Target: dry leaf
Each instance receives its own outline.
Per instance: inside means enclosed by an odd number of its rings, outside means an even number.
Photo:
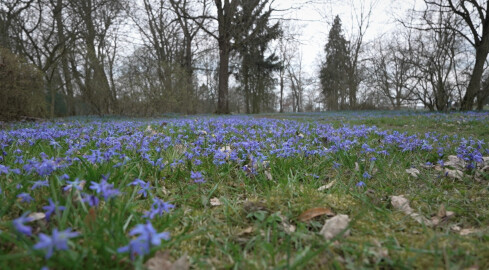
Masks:
[[[453,179],[461,180],[464,174],[462,171],[458,170],[453,170],[445,168],[445,176],[446,176]]]
[[[151,258],[145,263],[145,267],[149,270],[188,270],[190,267],[186,254],[178,259],[178,260],[172,263],[169,259],[169,255],[170,255],[168,251],[157,251],[154,257]]]
[[[215,198],[211,198],[210,201],[210,205],[213,206],[218,206],[222,205],[222,204],[218,198],[214,197]]]
[[[272,181],[273,179],[272,174],[269,172],[271,171],[265,170],[264,173],[267,179],[267,180]]]
[[[412,177],[417,178],[418,178],[418,177],[420,173],[420,171],[418,169],[414,168],[409,168],[411,169],[406,169],[406,172],[412,176]]]
[[[357,172],[360,171],[360,170],[358,162],[355,162],[355,169],[353,169]]]
[[[46,217],[45,213],[39,212],[35,212],[30,214],[29,213],[28,218],[32,219],[29,221],[36,221],[44,219]]]
[[[241,236],[252,233],[253,231],[253,227],[248,227],[246,228],[237,234],[237,236]]]
[[[146,261],[145,266],[148,270],[169,270],[172,265],[172,264],[169,260],[169,255],[170,255],[168,251],[157,251],[154,256]]]
[[[454,155],[450,155],[449,157],[448,155],[448,161],[444,162],[445,167],[446,166],[450,166],[459,169],[464,169],[465,167],[465,161]]]
[[[326,215],[329,216],[334,216],[334,214],[331,209],[327,208],[312,208],[305,211],[298,217],[299,221],[305,222],[310,220],[318,216]]]
[[[451,211],[446,211],[445,206],[442,204],[439,209],[436,215],[431,218],[431,224],[435,226],[440,224],[441,223],[446,221],[455,214]]]
[[[290,223],[286,217],[279,213],[278,216],[281,220],[281,224],[285,232],[289,234],[295,232],[296,228],[296,226]]]
[[[329,183],[318,188],[318,191],[323,191],[329,189],[335,184],[336,180],[334,180]]]
[[[479,229],[472,228],[469,228],[465,229],[461,229],[459,233],[459,234],[463,236],[475,233],[481,232],[481,230]]]
[[[418,222],[427,226],[429,226],[433,225],[431,221],[427,219],[420,214],[415,212],[414,211],[410,206],[409,204],[409,200],[404,197],[404,195],[399,195],[401,196],[391,196],[391,203],[396,210],[399,210],[410,216],[412,218]]]
[[[349,224],[350,220],[348,216],[349,215],[339,214],[327,220],[322,228],[320,232],[320,234],[324,236],[326,240],[330,240],[339,234],[347,228]],[[348,230],[344,232],[345,236],[349,234],[349,230]]]

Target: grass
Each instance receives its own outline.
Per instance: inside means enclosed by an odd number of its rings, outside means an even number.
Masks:
[[[489,113],[463,113],[439,114],[404,112],[374,112],[344,113],[289,114],[271,114],[254,117],[237,116],[220,118],[211,117],[143,120],[105,119],[61,119],[55,122],[15,124],[0,132],[0,143],[3,153],[0,165],[9,166],[8,173],[0,173],[1,200],[0,213],[0,269],[33,269],[47,266],[53,269],[124,269],[139,268],[159,250],[168,250],[172,261],[187,253],[192,269],[383,269],[387,268],[402,269],[424,268],[457,269],[477,266],[480,270],[489,268],[489,238],[487,226],[489,222],[489,191],[487,174],[476,182],[473,171],[468,170],[460,180],[445,177],[441,172],[420,166],[428,162],[435,163],[457,153],[461,144],[471,145],[475,150],[478,140],[489,141]],[[151,251],[143,256],[137,254],[132,261],[129,254],[116,251],[135,238],[128,235],[132,228],[147,222],[144,213],[152,208],[153,197],[176,205],[170,212],[155,216],[150,222],[157,232],[170,232],[171,238],[151,247]],[[345,214],[350,217],[349,236],[340,235],[328,242],[319,232],[328,217],[320,216],[308,221],[299,221],[300,214],[313,207],[327,207],[337,214]],[[413,209],[428,219],[437,213],[442,204],[455,215],[436,227],[421,224],[390,205],[390,196],[402,194],[408,198]],[[50,236],[54,228],[61,230],[71,228],[81,235],[70,239],[68,250],[57,250],[47,259],[45,250],[32,248],[40,239],[40,232]],[[55,214],[49,219],[24,223],[32,227],[32,236],[21,234],[11,222],[24,213],[44,212],[49,198],[66,209]],[[121,193],[107,200],[90,188],[91,182],[99,183],[109,173],[108,180]],[[67,183],[64,174],[72,181],[76,178],[87,181],[82,190],[61,191]],[[77,199],[81,193],[97,196],[101,202],[96,207]],[[130,185],[137,177],[152,186],[146,198],[140,193],[143,187]],[[190,171],[202,173],[206,183],[194,183]],[[22,202],[17,198],[20,193],[29,193],[35,200],[30,203]],[[421,171],[416,179],[404,171],[414,166]],[[48,185],[32,190],[33,181],[48,180]],[[471,234],[461,235],[455,227],[475,230]],[[319,187],[335,181],[328,190],[318,191]],[[220,206],[210,205],[213,198],[219,198]],[[489,155],[485,145],[479,151],[485,156]],[[33,164],[32,173],[25,169],[25,164]],[[365,187],[357,187],[359,181],[365,182]],[[365,150],[364,143],[374,150]],[[21,170],[19,174],[11,171],[16,168]],[[366,171],[372,178],[363,178]]]

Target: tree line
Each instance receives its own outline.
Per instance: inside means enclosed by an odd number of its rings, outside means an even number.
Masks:
[[[8,119],[23,116],[53,117],[90,114],[152,116],[168,113],[246,113],[391,108],[420,104],[431,110],[447,110],[455,107],[465,110],[482,109],[489,97],[489,80],[485,72],[489,43],[488,3],[483,1],[426,0],[424,10],[413,10],[399,21],[402,26],[371,41],[364,41],[374,5],[363,5],[358,11],[354,30],[345,38],[340,17],[334,17],[325,46],[321,64],[315,74],[306,71],[300,47],[300,28],[294,24],[273,16],[278,13],[272,0],[85,0],[73,1],[51,0],[5,0],[0,3],[0,118]]]

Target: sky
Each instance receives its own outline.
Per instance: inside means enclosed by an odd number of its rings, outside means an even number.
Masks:
[[[355,13],[359,14],[360,6],[368,6],[372,3],[374,4],[369,27],[366,32],[365,37],[366,42],[372,41],[377,37],[390,31],[399,26],[396,22],[396,19],[402,18],[409,9],[414,7],[418,8],[422,7],[423,0],[276,0],[274,4],[277,9],[282,9],[285,11],[278,11],[276,16],[291,19],[291,24],[297,24],[301,25],[300,30],[300,49],[303,56],[303,63],[307,72],[311,73],[317,72],[317,68],[320,62],[320,56],[327,41],[327,37],[333,18],[338,14],[342,21],[344,33],[347,38],[351,35],[352,29],[356,24],[352,17]]]

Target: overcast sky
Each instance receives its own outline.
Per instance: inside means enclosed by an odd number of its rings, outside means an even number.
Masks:
[[[384,33],[391,31],[396,27],[395,19],[403,16],[407,10],[415,5],[419,8],[422,7],[423,0],[275,0],[275,6],[280,9],[284,9],[287,11],[279,11],[277,15],[292,19],[291,23],[302,25],[301,30],[301,49],[303,56],[303,62],[308,72],[316,72],[318,61],[318,56],[323,50],[332,21],[335,16],[339,15],[343,24],[343,29],[346,36],[350,35],[352,24],[355,25],[351,18],[355,11],[358,13],[362,3],[366,6],[375,3],[371,18],[371,22],[366,34],[366,41],[370,41]]]

